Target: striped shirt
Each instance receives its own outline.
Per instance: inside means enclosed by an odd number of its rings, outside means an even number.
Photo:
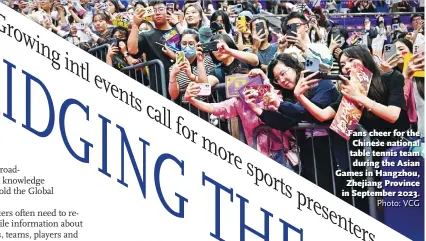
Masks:
[[[185,72],[179,72],[176,78],[177,83],[179,87],[181,94],[184,89],[185,91],[187,87],[191,81]],[[211,72],[215,67],[215,65],[209,55],[206,55],[206,56],[204,60],[204,66],[207,74]],[[191,73],[197,76],[198,75],[197,66],[197,61],[194,61],[191,65]],[[207,100],[207,97],[203,96],[205,97],[201,97],[198,99],[205,101]],[[185,102],[183,98],[185,96],[180,94],[181,102]],[[169,73],[172,71],[173,67],[172,65],[169,69]]]

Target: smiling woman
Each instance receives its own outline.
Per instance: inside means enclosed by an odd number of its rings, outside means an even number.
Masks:
[[[255,101],[246,100],[251,109],[255,112],[264,123],[273,128],[284,131],[288,130],[303,121],[316,123],[320,122],[313,116],[312,116],[302,103],[302,99],[307,99],[324,109],[338,99],[338,92],[331,80],[323,80],[315,79],[315,73],[305,77],[304,67],[296,58],[289,54],[279,54],[268,66],[268,76],[275,88],[281,91],[283,101],[281,101],[277,95],[271,95],[266,102],[266,105],[274,106],[278,111],[267,110],[258,105]],[[329,142],[326,130],[317,129],[307,133],[302,132],[297,133],[300,150],[300,156],[302,167],[302,176],[314,183],[316,182],[321,187],[332,193],[333,191],[332,179],[333,175],[330,161]],[[313,166],[321,167],[314,171]],[[311,143],[315,148],[315,152],[312,150]],[[319,163],[313,163],[315,159]]]
[[[201,7],[197,4],[191,4],[186,8],[184,12],[184,16],[189,28],[197,29],[197,30],[201,27],[203,19],[202,17],[203,11]]]

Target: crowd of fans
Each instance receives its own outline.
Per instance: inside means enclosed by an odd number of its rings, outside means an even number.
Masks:
[[[343,97],[363,108],[360,124],[368,131],[387,131],[412,129],[420,132],[424,143],[424,78],[412,77],[415,72],[424,70],[424,51],[414,54],[413,46],[424,45],[424,17],[420,14],[411,15],[412,32],[396,17],[389,23],[378,13],[374,27],[369,17],[365,17],[364,28],[358,35],[351,34],[344,26],[336,25],[325,15],[321,7],[310,8],[303,0],[293,4],[287,1],[268,1],[268,7],[272,12],[278,5],[281,12],[289,15],[281,19],[281,31],[277,33],[271,30],[268,19],[259,15],[261,7],[258,0],[250,1],[225,1],[216,9],[210,1],[204,1],[204,9],[198,1],[186,1],[181,9],[177,3],[173,5],[160,0],[132,2],[125,0],[111,0],[90,2],[86,0],[61,1],[41,0],[30,2],[12,0],[6,4],[68,41],[85,50],[108,44],[106,63],[118,69],[157,59],[165,66],[167,97],[187,109],[193,107],[202,119],[210,120],[215,116],[219,118],[223,130],[228,131],[227,119],[240,118],[247,144],[253,147],[253,130],[264,123],[272,129],[268,134],[259,134],[257,141],[258,150],[269,157],[331,192],[334,178],[338,190],[344,189],[345,180],[333,174],[332,169],[348,169],[348,153],[342,153],[341,140],[338,135],[333,135],[330,143],[327,131],[316,129],[312,131],[292,131],[293,127],[302,122],[329,124],[333,120]],[[246,74],[259,77],[272,88],[259,103],[252,92],[246,91],[239,97],[227,98],[224,90],[219,90],[218,96],[198,96],[200,89],[199,83],[208,83],[212,86],[225,82],[226,77],[235,74]],[[361,90],[347,78],[355,63],[363,65],[372,73],[371,85],[367,95],[363,95]],[[341,75],[337,81],[316,78],[317,72],[306,76],[305,63],[311,59],[318,60],[320,72]],[[149,79],[160,75],[158,68],[136,68],[142,78],[135,78],[143,84],[149,85]],[[352,3],[351,11],[377,11],[380,2],[376,5],[369,1],[356,1]],[[384,44],[395,43],[396,54],[386,60],[383,54]],[[214,42],[217,50],[204,53],[200,44]],[[177,45],[170,45],[164,38],[172,33],[179,36]],[[339,1],[327,1],[328,11],[336,11]],[[178,51],[183,51],[185,59],[177,65]],[[413,55],[404,68],[404,54]],[[385,150],[385,147],[374,147],[375,150]],[[385,141],[394,137],[380,137]],[[152,16],[146,13],[152,7]],[[298,140],[296,147],[294,141],[296,136]],[[294,152],[299,149],[299,156]],[[314,142],[315,150],[311,149]]]

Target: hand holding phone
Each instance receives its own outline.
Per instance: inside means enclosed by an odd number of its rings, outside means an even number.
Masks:
[[[143,17],[146,17],[154,15],[154,10],[153,6],[148,7],[143,9],[144,10],[144,14]]]
[[[263,35],[265,33],[264,28],[265,30],[264,23],[259,21],[259,23],[258,21],[255,25],[256,33],[258,36],[261,31]]]
[[[176,65],[179,65],[185,62],[185,55],[183,51],[179,51],[176,56]]]
[[[295,23],[287,25],[287,30],[286,34],[289,36],[297,37],[297,23]]]
[[[384,46],[384,60],[386,61],[390,60],[390,58],[394,56],[395,54],[396,56],[396,45],[394,44],[387,44],[385,45]]]
[[[269,85],[250,85],[245,87],[243,93],[251,98],[255,98],[257,103],[258,103],[264,100],[265,93],[266,94],[271,92],[271,86]]]
[[[77,30],[85,30],[86,26],[84,23],[76,23],[76,26]]]
[[[308,58],[305,62],[305,70],[308,70],[310,72],[316,72],[320,70],[320,63],[319,59],[313,58],[309,59]]]
[[[202,48],[202,53],[207,53],[211,52],[216,51],[218,50],[217,46],[218,42],[214,41],[206,43],[204,43],[199,46]]]
[[[244,33],[248,32],[247,31],[247,25],[245,16],[239,16],[237,19],[236,25],[239,32]]]
[[[210,96],[211,94],[211,85],[207,83],[197,83],[197,85],[196,85],[199,90],[199,93],[198,91],[197,96]]]

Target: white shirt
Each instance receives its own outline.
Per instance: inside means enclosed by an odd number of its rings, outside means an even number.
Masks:
[[[425,42],[425,37],[422,33],[418,33],[416,39],[414,43],[415,45],[418,44],[416,45],[424,44]]]

